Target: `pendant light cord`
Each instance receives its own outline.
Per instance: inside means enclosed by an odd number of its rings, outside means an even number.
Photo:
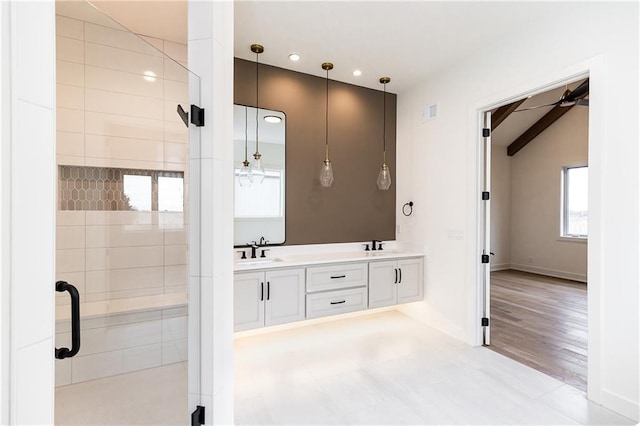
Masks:
[[[326,86],[325,109],[325,161],[329,161],[328,148],[328,100],[329,92],[328,87],[329,81],[328,79],[329,69],[326,69]]]
[[[386,164],[386,83],[384,83],[383,87],[384,92],[383,97],[383,164]]]
[[[248,147],[247,149],[248,141],[248,108],[249,107],[245,106],[245,143],[244,152],[245,150],[244,163],[242,164],[246,164],[248,161],[247,162],[248,154]]]
[[[258,64],[259,58],[259,53],[256,53],[256,154],[259,154],[258,126],[259,124],[259,62]]]

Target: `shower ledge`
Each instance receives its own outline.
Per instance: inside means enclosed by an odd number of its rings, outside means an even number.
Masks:
[[[80,314],[81,318],[89,318],[109,315],[131,313],[160,309],[187,306],[188,300],[187,292],[183,293],[176,293],[137,297],[107,300],[106,301],[84,302],[80,302]],[[71,315],[71,309],[70,305],[56,305],[56,321],[62,321],[69,320]]]

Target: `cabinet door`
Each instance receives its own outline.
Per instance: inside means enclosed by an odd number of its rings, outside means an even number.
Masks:
[[[252,272],[250,273],[238,273],[234,275],[234,331],[239,331],[262,327],[264,326],[264,301],[266,289],[264,279],[264,272]]]
[[[398,261],[398,267],[400,271],[399,283],[397,286],[397,303],[405,303],[414,301],[423,300],[423,291],[424,287],[423,276],[423,259],[407,259]]]
[[[373,262],[369,263],[369,308],[387,306],[396,304],[397,292],[396,276],[397,262],[393,261],[385,261],[381,262]]]
[[[266,272],[265,295],[265,326],[281,324],[305,319],[305,269],[290,269],[288,270],[271,271]]]

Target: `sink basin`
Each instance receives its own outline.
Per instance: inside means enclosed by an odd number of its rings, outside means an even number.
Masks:
[[[380,256],[397,253],[393,250],[385,250],[377,251],[379,250],[375,251],[369,251],[365,252],[367,256]]]
[[[257,258],[259,259],[254,259],[240,260],[236,263],[239,265],[251,265],[268,264],[276,262],[280,262],[283,260],[280,258]]]

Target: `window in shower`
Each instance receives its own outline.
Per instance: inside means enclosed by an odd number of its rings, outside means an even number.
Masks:
[[[184,188],[183,177],[174,177],[158,176],[158,211],[175,212],[183,212]]]
[[[130,175],[123,175],[123,187],[126,205],[126,210],[141,211],[151,211],[152,203],[152,180],[151,176]]]

